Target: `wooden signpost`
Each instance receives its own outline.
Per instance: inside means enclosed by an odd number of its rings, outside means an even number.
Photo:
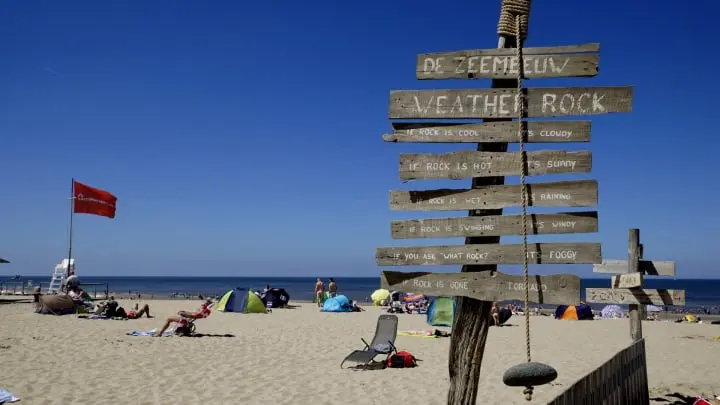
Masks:
[[[515,38],[501,34],[497,49],[489,49],[423,54],[417,57],[416,74],[419,80],[492,78],[491,89],[439,90],[399,90],[390,92],[389,115],[390,120],[430,120],[425,123],[393,122],[391,132],[382,137],[388,143],[477,143],[477,150],[438,154],[401,154],[399,165],[400,180],[473,178],[471,189],[390,191],[390,209],[407,211],[469,211],[469,217],[393,221],[390,234],[396,239],[466,236],[466,245],[377,248],[376,263],[382,266],[462,264],[461,274],[382,272],[382,284],[389,288],[436,295],[458,296],[449,358],[450,387],[447,404],[476,404],[480,367],[489,326],[492,300],[525,299],[524,277],[507,275],[497,272],[497,264],[523,263],[525,256],[532,264],[569,263],[599,264],[602,260],[600,243],[528,243],[526,255],[522,245],[500,245],[500,236],[523,234],[521,215],[502,216],[502,208],[522,205],[522,186],[504,184],[504,177],[523,173],[522,154],[508,151],[508,143],[529,143],[590,142],[591,123],[587,121],[533,121],[522,124],[522,136],[518,134],[520,123],[512,120],[523,110],[523,117],[563,117],[631,112],[633,87],[580,87],[523,89],[522,95],[517,91],[518,75],[529,78],[593,77],[598,73],[599,44],[590,44],[543,48],[522,48],[523,57],[518,58]],[[528,205],[542,207],[595,207],[598,202],[598,184],[593,180],[537,182],[527,186]],[[541,150],[527,153],[525,176],[534,176],[566,173],[589,173],[592,167],[592,154],[588,151]],[[598,232],[597,211],[550,214],[527,214],[527,234],[566,234]],[[564,304],[574,304],[580,302],[579,277],[572,275],[532,276],[527,288],[530,302]],[[480,119],[484,122],[436,122],[440,120]]]
[[[645,305],[668,306],[685,306],[685,290],[659,290],[643,289],[644,275],[668,276],[675,277],[675,262],[650,261],[642,260],[643,250],[640,240],[639,229],[629,229],[628,260],[615,260],[605,261],[601,264],[593,266],[593,272],[618,274],[612,277],[611,288],[586,288],[586,299],[587,303],[629,304],[629,308],[631,339],[637,340],[642,338],[642,326],[641,322],[645,314]]]

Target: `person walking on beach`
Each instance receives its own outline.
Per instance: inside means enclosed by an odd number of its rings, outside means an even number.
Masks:
[[[329,278],[328,288],[330,297],[336,297],[337,295],[337,285],[334,279],[333,278]]]
[[[315,286],[315,297],[316,295],[318,307],[322,307],[323,303],[324,284],[320,278],[317,278]]]

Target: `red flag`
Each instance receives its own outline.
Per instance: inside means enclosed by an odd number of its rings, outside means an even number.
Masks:
[[[117,198],[109,192],[82,184],[73,180],[74,213],[79,213],[90,214],[107,217],[111,219],[115,217]]]

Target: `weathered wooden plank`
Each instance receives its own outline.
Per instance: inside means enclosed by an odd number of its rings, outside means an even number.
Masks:
[[[638,288],[642,287],[643,283],[643,274],[638,272],[633,273],[621,274],[612,276],[611,280],[611,284],[612,288],[626,289],[631,288]]]
[[[467,124],[437,123],[406,123],[392,122],[393,132],[382,136],[385,142],[442,143],[519,143],[517,122],[504,121],[502,122],[490,122]],[[591,126],[591,121],[531,121],[526,123],[526,143],[586,142],[590,142]]]
[[[401,90],[391,91],[390,96],[389,119],[452,119],[505,118],[517,117],[519,106],[516,89],[473,89],[471,90]],[[633,87],[589,87],[567,88],[528,88],[525,99],[526,105],[525,111],[527,117],[544,117],[605,114],[610,113],[628,113],[632,111],[632,101]]]
[[[639,271],[647,275],[660,276],[665,276],[674,277],[676,273],[676,263],[672,261],[657,261],[641,260],[639,264]],[[602,264],[593,265],[593,272],[597,273],[616,274],[623,274],[628,273],[628,264],[627,260],[603,260]]]
[[[485,272],[463,273],[393,272],[383,271],[381,275],[381,288],[406,292],[421,293],[431,296],[463,296],[485,301],[524,300],[525,286],[523,275],[509,275],[498,272]],[[528,285],[529,301],[534,303],[545,304],[575,304],[580,302],[580,277],[570,274],[557,274],[546,276],[530,276]]]
[[[586,288],[586,301],[590,303],[627,304],[652,305],[664,305],[685,306],[685,290],[667,290],[663,289],[659,290],[647,289],[623,289],[601,288]]]
[[[390,210],[431,211],[442,211],[484,209],[497,209],[521,205],[521,185],[498,185],[496,186],[485,186],[473,189],[448,189],[405,191],[394,190],[390,192]],[[593,180],[584,180],[580,181],[567,181],[527,184],[528,204],[532,206],[557,207],[572,207],[593,206],[597,205],[598,197],[597,181]]]
[[[521,152],[491,152],[460,151],[441,154],[400,154],[400,180],[429,179],[462,179],[476,177],[508,176],[521,174],[523,165]],[[592,155],[590,151],[567,151],[546,150],[540,151],[527,152],[527,175],[531,176],[551,174],[576,173],[586,173],[591,171],[592,163]]]
[[[516,78],[520,67],[515,49],[499,49],[481,49],[436,53],[421,54],[417,56],[416,72],[417,78],[421,80],[432,79],[468,79],[491,78]],[[586,44],[575,46],[548,47],[538,48],[523,48],[523,76],[528,79],[537,78],[580,77],[592,77],[597,75],[599,62],[599,44]]]
[[[495,245],[460,245],[438,246],[394,247],[377,248],[376,253],[376,261],[379,266],[425,265],[462,265],[485,264],[523,264],[523,253],[521,244],[497,244]],[[601,259],[601,248],[600,243],[530,243],[528,247],[527,257],[530,264],[586,264],[599,263]]]
[[[522,234],[522,215],[495,215],[494,216],[446,218],[391,221],[391,237],[396,239],[493,236],[516,235]],[[528,214],[527,221],[527,234],[535,234],[593,233],[598,231],[598,213],[593,211],[550,214]]]

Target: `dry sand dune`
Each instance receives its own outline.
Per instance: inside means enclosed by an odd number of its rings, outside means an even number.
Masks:
[[[380,308],[371,308],[361,313],[337,314],[320,313],[313,304],[303,304],[295,309],[277,309],[266,315],[245,315],[214,312],[210,318],[197,321],[198,332],[221,335],[232,333],[235,337],[159,338],[126,336],[129,330],[147,330],[160,326],[164,317],[180,309],[194,310],[198,301],[149,301],[154,319],[119,321],[79,319],[75,316],[45,316],[32,313],[30,304],[0,305],[0,385],[21,398],[24,405],[119,404],[157,405],[162,404],[219,404],[264,402],[276,404],[321,405],[342,403],[354,405],[388,403],[443,404],[447,393],[447,370],[448,338],[433,339],[398,336],[398,349],[410,351],[422,360],[417,368],[364,371],[340,370],[340,362],[351,350],[362,347],[360,337],[371,339]],[[718,366],[720,359],[720,325],[645,322],[643,326],[647,341],[650,395],[720,393]],[[628,321],[612,320],[586,322],[556,321],[548,317],[532,317],[533,358],[557,367],[560,375],[553,385],[536,388],[534,403],[545,404],[583,375],[601,364],[629,343]],[[524,331],[522,319],[512,318],[508,327],[491,328],[482,367],[478,404],[525,404],[521,389],[506,388],[500,379],[506,368],[524,360]],[[400,315],[400,330],[428,329],[422,315]],[[131,302],[120,302],[130,308]]]

